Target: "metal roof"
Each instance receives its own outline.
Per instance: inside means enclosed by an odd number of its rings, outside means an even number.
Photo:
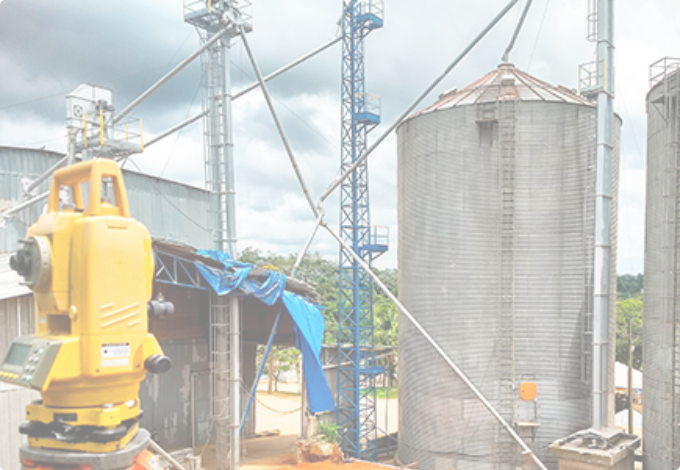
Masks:
[[[493,71],[460,90],[455,88],[440,95],[437,102],[415,114],[417,115],[440,109],[444,109],[459,106],[507,100],[524,101],[555,102],[594,106],[589,100],[577,94],[576,90],[560,85],[554,86],[536,78],[518,69],[513,64],[502,63]]]
[[[9,267],[9,260],[12,254],[8,253],[6,254],[0,254],[0,300],[4,300],[9,298],[13,298],[31,294],[32,292],[27,286],[22,284],[23,280],[18,274]]]

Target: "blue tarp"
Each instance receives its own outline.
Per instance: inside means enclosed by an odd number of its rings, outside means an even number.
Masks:
[[[296,345],[302,354],[310,410],[314,413],[334,410],[334,402],[320,359],[321,348],[324,332],[324,319],[318,306],[299,295],[285,291],[286,276],[273,271],[263,284],[247,277],[254,267],[252,264],[238,262],[230,258],[228,254],[214,250],[205,250],[198,253],[220,261],[226,267],[221,271],[200,264],[196,266],[217,295],[225,295],[237,288],[247,294],[254,295],[268,305],[272,305],[280,298],[294,322],[294,329],[296,337]]]

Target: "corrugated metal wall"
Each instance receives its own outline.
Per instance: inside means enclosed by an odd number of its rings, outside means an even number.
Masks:
[[[154,438],[162,447],[172,450],[191,447],[193,441],[197,446],[204,444],[209,435],[210,415],[208,344],[206,338],[167,340],[160,342],[165,354],[173,360],[173,366],[167,373],[159,375],[149,374],[140,387],[140,398],[144,416],[141,422],[141,426],[151,431]],[[192,402],[194,427],[192,432]]]
[[[648,125],[647,162],[646,232],[645,255],[643,357],[644,401],[643,426],[644,470],[670,470],[680,467],[680,278],[679,274],[680,262],[680,216],[680,179],[677,172],[680,167],[679,145],[680,140],[680,85],[677,73],[669,76],[650,91],[647,100]]]
[[[195,294],[200,297],[201,291],[192,292],[188,296],[185,288],[174,288],[180,291],[173,294],[173,288],[165,288],[164,292],[168,298],[177,301],[178,313],[166,324],[154,318],[151,323],[159,332],[161,346],[174,363],[169,373],[158,375],[148,374],[140,388],[140,396],[144,417],[141,423],[163,447],[172,450],[190,447],[192,443],[202,444],[210,437],[209,360],[206,329],[198,317],[202,314],[207,322],[207,294],[201,311],[200,299],[183,303],[173,297],[182,296],[189,299]],[[13,338],[21,334],[32,334],[34,329],[34,304],[32,294],[0,300],[0,356],[4,356]],[[5,418],[3,403],[14,412],[10,427],[0,426],[0,439],[12,445],[6,451],[18,458],[19,442],[16,437],[1,439],[7,435],[18,436],[18,425],[23,419],[24,408],[28,396],[38,399],[39,394],[23,389],[17,391],[13,389],[6,392],[0,389],[0,417]],[[182,328],[184,316],[193,316],[196,328]],[[3,448],[0,442],[0,469],[12,470],[2,465]],[[187,304],[197,305],[197,309],[188,309]],[[192,437],[192,402],[194,427]]]
[[[0,147],[0,211],[9,208],[19,201],[23,193],[23,182],[39,176],[61,159],[62,155],[50,151],[4,147]],[[23,211],[5,223],[4,227],[0,226],[0,253],[15,251],[17,246],[17,240],[24,238],[28,227],[34,222],[43,210],[45,204],[37,204],[31,208]],[[46,180],[34,191],[35,196],[49,190],[50,181]]]
[[[400,299],[509,422],[539,421],[536,437],[528,440],[543,461],[556,466],[546,447],[553,441],[590,425],[591,393],[591,339],[586,330],[592,310],[595,161],[595,110],[592,106],[538,101],[502,101],[475,105],[457,106],[412,117],[398,128],[399,251]],[[522,463],[516,448],[504,431],[404,317],[400,323],[400,434],[399,455],[403,463],[416,461],[422,469],[497,469]],[[537,405],[518,399],[517,387],[524,380],[538,383]],[[616,283],[614,275],[610,284],[612,339],[614,332]],[[612,221],[612,270],[615,274],[616,211]],[[618,168],[618,129],[616,125],[614,168]],[[617,195],[618,171],[614,172],[613,194]]]
[[[11,343],[16,336],[32,334],[34,330],[34,304],[32,295],[19,296],[0,300],[0,360],[3,358]]]
[[[18,431],[19,425],[24,421],[25,407],[32,401],[40,398],[39,393],[27,389],[0,383],[0,418],[3,422],[0,426],[0,469],[5,470],[21,470],[19,455],[19,447],[26,442],[25,437],[21,436]]]
[[[207,191],[175,182],[128,171],[123,171],[132,215],[146,225],[153,237],[168,239],[203,248],[213,248],[213,237],[211,233],[215,216],[213,196]],[[0,210],[10,207],[20,200],[22,193],[22,180],[39,176],[60,159],[62,155],[41,150],[0,147]],[[44,209],[44,204],[38,204],[12,217],[0,230],[0,253],[15,251],[17,247],[17,240],[24,237],[27,229],[37,218]],[[43,193],[49,189],[50,179],[40,185],[35,194]]]
[[[40,398],[39,393],[27,389],[0,383],[0,419],[2,423],[0,427],[0,470],[21,470],[19,463],[19,446],[26,441],[18,432],[19,425],[24,421],[25,406],[32,401]],[[1,360],[15,336],[33,333],[34,325],[34,307],[32,294],[23,296],[8,298],[0,300],[0,360]]]

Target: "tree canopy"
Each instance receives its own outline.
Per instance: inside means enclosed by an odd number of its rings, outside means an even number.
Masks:
[[[331,344],[337,343],[339,280],[339,269],[338,262],[324,258],[318,253],[310,253],[303,258],[296,277],[314,286],[321,297],[322,312],[326,322],[326,329],[325,342]],[[384,345],[396,347],[398,339],[398,310],[388,297],[379,290],[374,288],[373,294],[374,308],[374,340],[376,345]],[[290,275],[296,260],[296,255],[284,256],[262,251],[254,248],[246,248],[239,257],[240,261],[250,263],[270,270],[274,270]],[[397,295],[397,270],[393,269],[375,270],[379,278],[393,294]]]

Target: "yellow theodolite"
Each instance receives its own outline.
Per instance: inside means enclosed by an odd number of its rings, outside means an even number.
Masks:
[[[122,449],[136,436],[140,417],[139,387],[147,372],[158,373],[167,371],[171,364],[153,335],[148,332],[148,305],[152,294],[154,263],[150,234],[143,225],[130,217],[127,197],[120,168],[112,160],[90,160],[55,171],[47,210],[29,230],[20,250],[11,259],[10,266],[24,277],[28,286],[33,290],[36,307],[36,334],[15,338],[0,368],[0,380],[41,391],[42,400],[26,406],[26,422],[19,431],[27,435],[30,448],[55,449],[93,453],[107,453]],[[70,203],[60,202],[60,193],[70,193]]]

